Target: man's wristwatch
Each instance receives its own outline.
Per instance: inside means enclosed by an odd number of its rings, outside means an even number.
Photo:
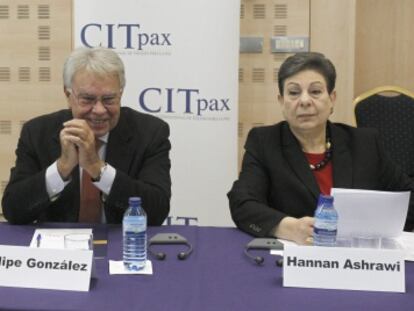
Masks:
[[[108,164],[105,162],[103,166],[100,168],[100,172],[98,176],[95,178],[91,178],[92,182],[99,182],[101,180],[102,176],[107,168]]]

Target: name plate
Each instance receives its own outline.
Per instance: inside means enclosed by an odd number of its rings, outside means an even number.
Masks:
[[[0,286],[49,289],[77,291],[89,291],[93,253],[91,250],[78,250],[48,249],[0,245]]]
[[[404,252],[400,250],[372,249],[333,247],[318,247],[285,245],[284,251],[283,272],[283,286],[290,287],[321,288],[330,289],[362,290],[392,292],[405,292],[405,271]]]

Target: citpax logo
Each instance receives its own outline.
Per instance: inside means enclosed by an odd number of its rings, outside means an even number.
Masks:
[[[138,102],[140,109],[148,113],[180,114],[187,115],[194,115],[198,117],[201,117],[206,114],[217,112],[225,112],[230,111],[230,98],[222,98],[208,97],[203,95],[200,89],[180,88],[165,88],[151,87],[142,90],[138,96]]]
[[[81,27],[80,35],[80,39],[83,45],[90,48],[95,47],[105,47],[113,49],[121,49],[142,51],[148,48],[161,47],[167,48],[172,46],[172,38],[171,33],[165,32],[147,32],[143,30],[140,24],[131,24],[127,23],[113,24],[89,23]]]

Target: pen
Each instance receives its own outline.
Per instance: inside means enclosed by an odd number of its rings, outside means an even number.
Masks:
[[[36,240],[37,244],[37,248],[39,248],[41,243],[41,234],[38,234]]]

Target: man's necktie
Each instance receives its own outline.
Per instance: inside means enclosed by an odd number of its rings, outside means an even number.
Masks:
[[[79,222],[90,223],[101,223],[101,210],[102,210],[100,194],[100,190],[96,187],[93,184],[91,177],[87,171],[83,169],[82,172],[82,178],[80,199]],[[99,140],[97,146],[97,151],[102,144]]]

